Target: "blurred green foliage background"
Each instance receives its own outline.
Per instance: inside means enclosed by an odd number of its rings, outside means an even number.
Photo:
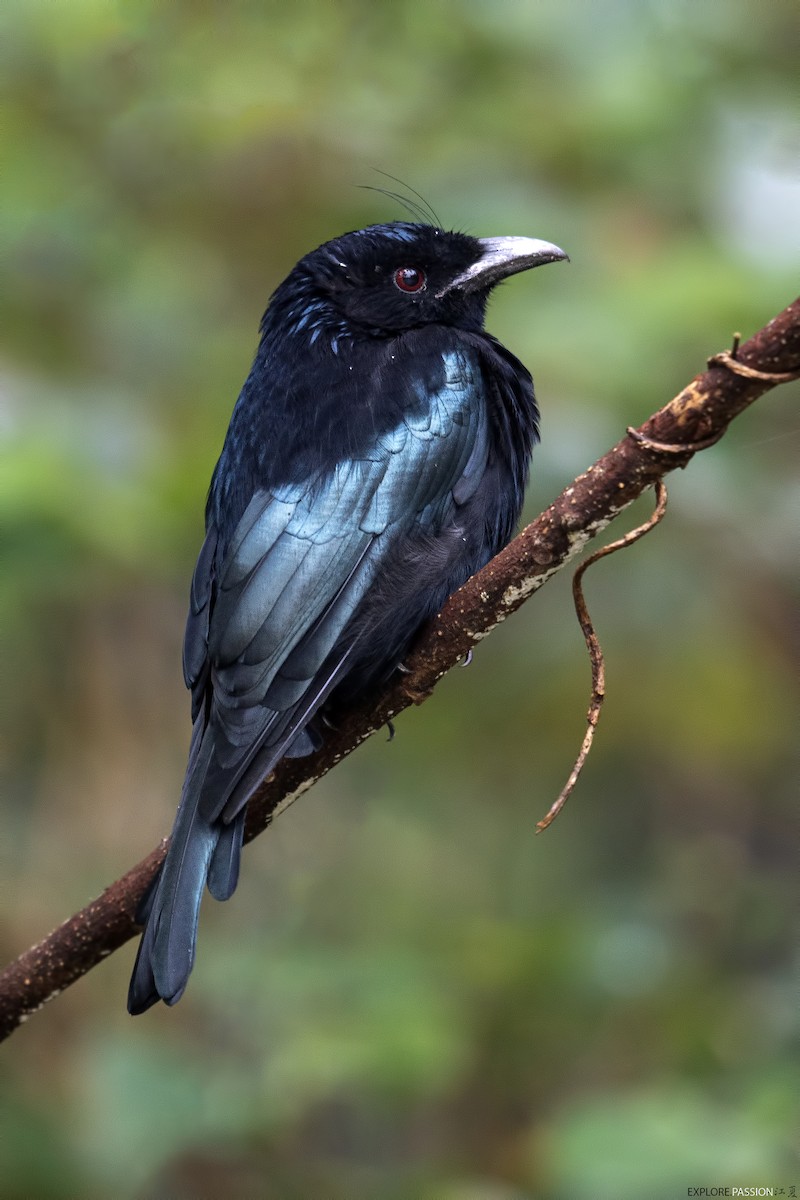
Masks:
[[[571,252],[572,263],[516,279],[495,296],[489,327],[533,369],[544,417],[529,500],[531,516],[623,433],[672,396],[739,329],[746,337],[791,301],[800,258],[795,6],[788,0],[550,0],[246,3],[5,0],[1,56],[7,85],[0,483],[3,739],[9,768],[2,794],[0,950],[8,960],[115,879],[169,830],[182,778],[190,721],[179,669],[182,625],[208,481],[270,291],[306,250],[343,230],[405,215],[379,188],[383,169],[423,192],[450,227],[551,238]],[[586,589],[608,659],[609,698],[594,753],[569,808],[542,839],[533,830],[562,785],[581,739],[590,680],[565,573],[479,648],[470,670],[453,672],[425,708],[403,716],[391,748],[378,736],[291,809],[246,854],[243,882],[232,904],[205,906],[198,965],[182,1004],[130,1021],[123,1006],[134,947],[125,948],[18,1031],[1,1052],[0,1173],[3,1197],[418,1198],[422,1200],[667,1200],[691,1186],[797,1184],[790,1148],[793,1091],[791,960],[793,560],[797,521],[795,384],[764,399],[672,482],[668,521],[636,549],[593,570]]]

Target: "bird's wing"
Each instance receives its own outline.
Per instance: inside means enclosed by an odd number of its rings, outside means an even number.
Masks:
[[[346,669],[349,648],[344,632],[397,538],[413,528],[435,533],[455,503],[463,503],[479,481],[489,449],[480,373],[465,355],[450,354],[443,385],[416,414],[407,414],[394,430],[379,436],[364,456],[338,464],[324,479],[257,491],[247,507],[219,564],[215,564],[215,534],[212,528],[200,556],[193,584],[184,660],[197,709],[202,702],[197,692],[210,686],[209,731],[213,732],[214,754],[208,764],[200,802],[205,818],[233,820],[258,782],[285,753]]]

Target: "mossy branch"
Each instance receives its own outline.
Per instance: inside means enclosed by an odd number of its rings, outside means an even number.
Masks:
[[[496,557],[447,601],[443,610],[423,632],[407,660],[408,672],[397,676],[378,699],[350,711],[319,752],[309,758],[284,760],[249,805],[246,840],[264,831],[278,809],[302,794],[358,745],[408,705],[425,701],[439,679],[480,641],[571,560],[641,494],[675,468],[687,466],[694,454],[718,442],[733,419],[772,387],[798,377],[800,370],[800,298],[734,352],[715,355],[701,374],[639,428],[629,430],[617,444],[582,474]],[[87,906],[10,964],[0,975],[0,1041],[6,1038],[28,1017],[140,931],[134,916],[142,894],[165,856],[166,840]]]

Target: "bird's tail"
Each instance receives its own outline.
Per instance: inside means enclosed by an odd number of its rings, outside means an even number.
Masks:
[[[319,741],[309,724],[345,671],[356,644],[354,640],[343,653],[322,668],[309,690],[285,711],[262,709],[263,730],[248,749],[229,759],[228,753],[219,754],[217,746],[224,736],[217,724],[201,710],[195,719],[186,777],[170,843],[163,865],[136,917],[145,926],[129,987],[128,1012],[139,1015],[161,999],[173,1006],[182,996],[194,963],[199,910],[205,884],[216,900],[227,900],[237,886],[247,804],[259,784],[285,755],[303,756],[318,748]]]
[[[217,900],[230,898],[237,884],[245,812],[244,808],[228,825],[220,818],[210,820],[203,816],[200,800],[214,749],[212,732],[207,729],[193,748],[169,848],[159,875],[144,902],[139,916],[145,927],[133,971],[128,996],[128,1011],[135,1015],[143,1012],[161,999],[169,1005],[175,1004],[183,994],[194,962],[199,909],[205,883]]]

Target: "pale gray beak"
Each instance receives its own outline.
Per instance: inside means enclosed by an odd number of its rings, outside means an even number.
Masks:
[[[568,255],[556,245],[542,240],[523,237],[495,237],[478,239],[483,251],[481,257],[437,294],[437,299],[455,289],[467,293],[489,288],[508,276],[548,263],[568,259]]]

